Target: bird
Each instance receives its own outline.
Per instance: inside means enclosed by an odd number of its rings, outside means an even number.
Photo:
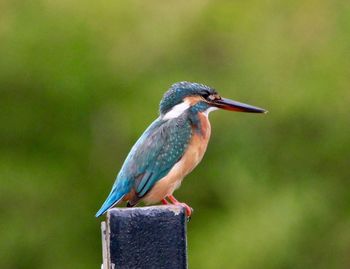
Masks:
[[[185,203],[180,202],[173,196],[173,192],[180,186],[182,181],[201,161],[207,148],[211,133],[211,127],[208,117],[210,112],[217,110],[257,113],[268,113],[265,109],[221,97],[215,89],[203,84],[183,81],[173,84],[164,95],[159,106],[159,116],[144,132],[136,142],[127,156],[107,198],[95,216],[99,217],[111,208],[123,202],[127,202],[127,207],[133,207],[141,201],[147,204],[153,204],[157,203],[179,205],[184,207],[186,215],[190,217],[193,209]]]

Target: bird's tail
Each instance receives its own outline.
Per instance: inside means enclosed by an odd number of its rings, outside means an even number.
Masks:
[[[120,202],[125,195],[127,193],[119,192],[114,188],[113,188],[106,200],[96,214],[95,217],[98,217],[105,213],[106,211],[115,205]]]

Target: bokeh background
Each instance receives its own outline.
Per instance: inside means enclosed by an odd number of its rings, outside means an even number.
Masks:
[[[34,268],[99,268],[101,262],[100,219],[95,219],[94,214],[104,200],[125,157],[134,142],[158,113],[158,105],[162,95],[172,83],[183,80],[201,82],[214,87],[224,96],[266,108],[271,112],[267,115],[221,112],[211,113],[212,138],[206,155],[200,166],[187,178],[175,195],[196,209],[188,228],[189,258],[190,268],[350,268],[350,262],[350,104],[350,2],[346,0],[239,1],[196,0],[184,1],[58,1],[48,0],[14,1],[6,0],[0,3],[0,267],[9,269]]]

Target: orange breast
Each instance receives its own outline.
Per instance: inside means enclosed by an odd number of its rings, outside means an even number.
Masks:
[[[167,175],[158,181],[150,191],[143,199],[147,203],[156,203],[158,202],[167,196],[172,194],[180,185],[182,181],[182,179],[194,169],[202,159],[207,148],[208,143],[210,138],[211,130],[210,123],[207,116],[203,113],[199,113],[199,117],[201,124],[201,128],[200,132],[194,129],[193,128],[193,133],[192,138],[185,153],[178,163],[177,162]]]

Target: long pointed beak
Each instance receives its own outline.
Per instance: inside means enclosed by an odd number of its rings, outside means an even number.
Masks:
[[[212,106],[214,106],[221,109],[232,111],[242,112],[257,113],[267,113],[268,111],[264,109],[239,102],[225,98],[220,98],[222,99],[218,99],[211,102]]]

